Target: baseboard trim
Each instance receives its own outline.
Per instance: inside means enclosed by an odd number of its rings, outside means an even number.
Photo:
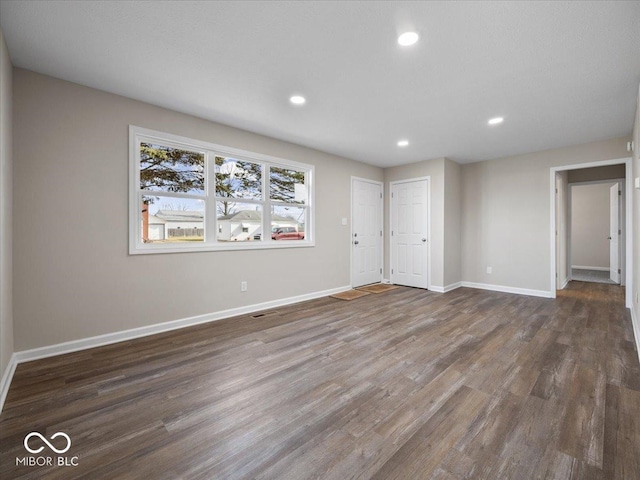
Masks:
[[[15,352],[10,358],[9,363],[2,376],[2,378],[0,381],[0,413],[2,412],[12,379],[16,369],[18,363]]]
[[[391,281],[388,279],[382,279],[382,283],[385,284],[391,284]]]
[[[17,363],[21,363],[79,351],[129,340],[206,323],[277,307],[288,305],[331,295],[349,290],[352,286],[344,286],[337,288],[271,301],[221,311],[132,329],[46,346],[18,352],[14,354]]]
[[[527,289],[521,288],[479,283],[462,281],[460,286],[471,288],[494,291],[507,293],[548,298],[554,298],[553,293],[548,291]]]
[[[560,288],[560,290],[563,290],[568,284],[570,280],[570,278],[567,278],[563,283]]]
[[[571,268],[574,269],[590,270],[603,271],[610,271],[610,267],[604,267],[586,266],[572,265]]]
[[[455,282],[457,283],[450,284],[444,287],[444,292],[446,293],[462,287],[462,282]]]
[[[638,357],[640,363],[640,319],[633,306],[630,307],[632,323],[632,327],[634,335]]]
[[[439,286],[435,286],[433,285],[429,287],[429,290],[438,293],[446,293],[461,287],[462,286],[462,282],[457,282],[443,287]]]

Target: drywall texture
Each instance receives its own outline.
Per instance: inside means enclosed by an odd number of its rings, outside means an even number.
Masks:
[[[16,351],[208,313],[345,286],[350,284],[350,249],[349,226],[341,226],[341,217],[350,217],[350,184],[352,175],[379,181],[383,180],[383,169],[308,149],[20,69],[14,69],[14,153],[15,161],[14,230],[14,307]],[[128,128],[130,124],[310,164],[316,166],[316,247],[305,248],[128,256]],[[248,281],[248,291],[242,294],[239,287],[241,281]]]
[[[610,243],[608,239],[610,227],[610,187],[615,184],[598,184],[575,186],[571,187],[571,261],[572,267],[583,267],[610,268]]]
[[[568,179],[569,183],[588,182],[592,181],[620,179],[625,178],[625,171],[626,167],[623,163],[618,165],[613,165],[580,169],[572,170],[568,171]]]
[[[0,378],[4,374],[14,350],[14,343],[12,297],[12,102],[12,65],[2,32],[0,30]]]
[[[629,139],[626,137],[464,165],[462,169],[462,249],[463,281],[544,291],[551,292],[550,258],[551,254],[550,237],[550,167],[629,157],[625,145]],[[485,269],[492,266],[493,274],[487,274]]]

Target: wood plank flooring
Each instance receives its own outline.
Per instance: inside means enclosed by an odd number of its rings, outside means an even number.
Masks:
[[[461,288],[445,295],[405,287],[347,302],[325,298],[268,311],[258,317],[244,316],[113,345],[19,365],[0,419],[0,478],[103,479],[376,479],[547,478],[640,479],[640,372],[629,313],[624,309],[622,287],[573,281],[555,300]],[[27,456],[22,440],[33,430],[50,437],[60,431],[69,434],[73,444],[64,457],[78,456],[78,467],[17,467],[15,458]],[[31,440],[32,449],[45,445],[37,438]],[[46,448],[40,455],[55,455]]]

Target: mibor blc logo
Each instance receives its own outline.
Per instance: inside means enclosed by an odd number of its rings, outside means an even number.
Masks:
[[[37,454],[43,451],[45,447],[41,446],[36,449],[32,449],[29,445],[29,441],[32,437],[36,437],[40,438],[42,442],[46,444],[51,450],[58,454],[64,454],[70,449],[71,445],[71,439],[66,433],[62,432],[57,432],[51,436],[51,441],[58,437],[63,437],[66,439],[67,443],[66,447],[60,450],[50,443],[44,436],[37,432],[31,432],[25,437],[24,442],[24,446],[26,450],[33,454]]]
[[[16,457],[16,466],[40,467],[47,466],[56,466],[65,467],[78,465],[78,456],[69,457],[60,455],[67,453],[71,447],[71,439],[65,432],[57,432],[52,435],[49,440],[44,436],[38,432],[31,432],[25,436],[23,444],[26,450],[31,454],[36,455],[41,453],[47,448],[59,456],[56,457],[50,456],[34,456]],[[66,443],[62,448],[57,448],[52,442],[60,437],[64,439]],[[55,442],[58,446],[62,446],[59,440]],[[37,443],[35,439],[40,439]]]

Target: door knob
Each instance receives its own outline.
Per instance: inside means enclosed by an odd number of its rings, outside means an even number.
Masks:
[[[355,242],[354,240],[354,245],[358,245],[359,243],[360,242],[356,240]]]
[[[426,238],[422,238],[422,242],[426,242],[427,239]]]
[[[613,238],[610,236],[606,238],[609,240],[610,240]]]

